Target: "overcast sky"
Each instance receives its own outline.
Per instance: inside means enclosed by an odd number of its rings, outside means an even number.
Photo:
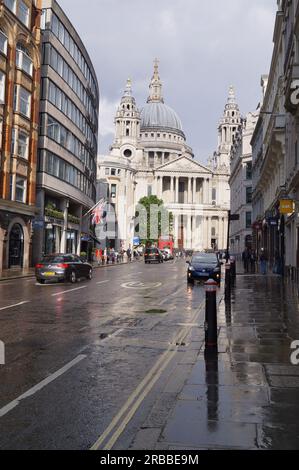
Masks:
[[[255,110],[261,96],[260,77],[269,70],[273,47],[272,43],[277,0],[146,0],[58,0],[80,35],[91,57],[98,77],[101,95],[100,112],[100,138],[99,153],[105,154],[113,140],[114,128],[113,119],[128,77],[133,80],[133,91],[140,109],[148,97],[148,87],[153,71],[153,59],[158,56],[160,63],[160,75],[162,80],[165,103],[173,108],[181,118],[188,143],[193,149],[198,160],[205,162],[217,147],[217,127],[225,105],[230,84],[235,86],[237,98],[242,114]]]

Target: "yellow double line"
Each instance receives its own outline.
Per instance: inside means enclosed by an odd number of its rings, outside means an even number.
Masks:
[[[92,447],[90,450],[97,450],[101,449],[106,450],[111,450],[140,406],[143,401],[152,389],[160,377],[162,373],[177,353],[177,349],[173,351],[173,345],[170,345],[167,351],[161,356],[153,367],[126,402],[107,428]],[[192,327],[190,326],[180,331],[174,340],[174,343],[181,343],[188,334]],[[194,323],[196,319],[203,307],[205,302],[203,302],[190,323]]]

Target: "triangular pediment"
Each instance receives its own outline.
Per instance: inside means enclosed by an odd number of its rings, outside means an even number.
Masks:
[[[214,172],[208,168],[196,161],[184,156],[182,156],[175,160],[165,164],[157,168],[156,169],[156,173],[163,172],[163,173],[167,172],[182,173],[189,173],[211,174]]]

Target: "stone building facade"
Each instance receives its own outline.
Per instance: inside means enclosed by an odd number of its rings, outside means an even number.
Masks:
[[[181,122],[176,112],[165,104],[162,91],[162,85],[156,61],[152,79],[150,83],[150,94],[146,104],[140,112],[132,93],[131,81],[128,82],[115,118],[115,139],[109,154],[98,159],[98,179],[106,179],[109,185],[109,201],[115,209],[117,228],[117,233],[113,242],[116,248],[126,248],[133,243],[136,222],[135,217],[136,207],[141,198],[154,195],[163,200],[166,207],[173,215],[173,226],[172,233],[176,248],[197,250],[212,249],[225,250],[227,241],[228,211],[230,206],[229,185],[229,153],[234,133],[237,128],[239,116],[233,89],[231,89],[223,118],[220,123],[218,148],[213,158],[204,166],[195,160],[192,149],[188,146]]]
[[[0,263],[0,273],[3,269],[16,268],[27,268],[31,265],[32,253],[32,237],[33,227],[32,223],[37,213],[36,204],[36,178],[38,135],[40,88],[40,56],[41,34],[40,29],[41,5],[40,1],[24,0],[1,0],[0,5],[0,134]]]
[[[254,113],[249,113],[243,121],[235,137],[230,156],[231,158],[231,174],[230,178],[231,200],[231,213],[240,215],[239,221],[231,221],[230,238],[231,253],[239,257],[243,252],[245,248],[252,249],[252,181],[252,152],[251,141],[252,137],[258,117],[258,111]]]

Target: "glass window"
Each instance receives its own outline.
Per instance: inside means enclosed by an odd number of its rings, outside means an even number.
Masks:
[[[16,13],[16,0],[5,0],[4,2],[7,7],[8,8],[14,13]]]
[[[15,200],[19,202],[25,203],[26,201],[26,181],[24,178],[17,176],[16,179],[16,193]]]
[[[116,197],[116,192],[117,188],[116,184],[112,184],[111,187],[111,197],[115,197],[114,198]]]
[[[6,55],[7,54],[7,50],[8,40],[5,34],[0,30],[0,52],[1,52]]]
[[[5,102],[5,85],[6,77],[4,73],[0,71],[0,102],[3,103]]]
[[[54,34],[58,37],[59,25],[59,21],[57,17],[54,13],[52,13],[52,17],[51,28]]]
[[[19,90],[19,109],[20,113],[26,115],[24,116],[30,117],[30,108],[31,94],[26,90],[22,87],[20,87]]]
[[[246,204],[251,204],[252,202],[252,187],[247,187],[246,190]]]
[[[252,178],[252,162],[248,162],[246,165],[246,180],[251,180]]]
[[[19,131],[18,142],[18,155],[23,158],[28,159],[28,152],[29,142],[29,138],[28,134],[24,133],[23,131]]]
[[[19,0],[18,13],[18,17],[22,23],[26,25],[28,28],[29,24],[29,15],[30,11],[28,6],[27,6],[23,0]]]
[[[29,138],[28,134],[16,128],[12,128],[12,135],[11,152],[13,155],[17,155],[23,158],[28,159],[29,142]]]
[[[29,55],[28,51],[18,44],[17,46],[16,55],[16,64],[18,68],[19,68],[31,76],[32,76],[33,72],[33,63]]]
[[[105,175],[108,176],[110,175],[110,170],[111,169],[107,168],[105,170]]]
[[[252,213],[250,212],[246,212],[246,228],[251,228],[252,224]]]

